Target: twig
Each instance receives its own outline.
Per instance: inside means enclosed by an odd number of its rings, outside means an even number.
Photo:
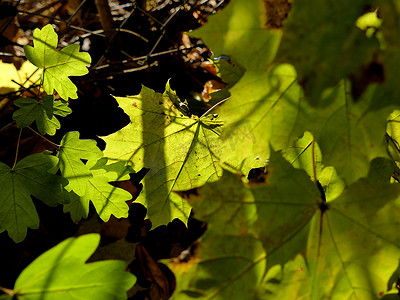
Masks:
[[[168,19],[164,22],[160,28],[160,29],[162,32],[161,34],[155,43],[150,51],[147,56],[151,55],[154,51],[160,42],[162,38],[166,35],[166,29],[165,29],[168,24],[177,14],[177,13],[181,11],[182,7],[183,6],[179,6],[174,12],[174,13],[170,15]]]
[[[130,58],[130,60],[125,60],[112,64],[105,64],[92,69],[98,71],[99,70],[110,67],[113,65],[122,64],[126,64],[126,63],[138,61],[143,60],[149,57],[154,57],[169,54],[177,52],[182,52],[187,50],[191,50],[197,47],[195,46],[190,47],[181,49],[173,49],[160,52],[154,53],[150,55],[143,56],[137,57],[133,57],[128,54],[128,53],[121,51],[123,54]]]
[[[32,127],[27,126],[27,128],[34,132],[35,134],[39,136],[43,139],[55,146],[55,147],[59,149],[61,146],[51,141],[38,132],[31,128]]]
[[[16,123],[17,122],[13,121],[9,123],[2,128],[1,127],[0,132],[4,130],[10,126],[14,125]]]
[[[103,54],[97,61],[93,66],[93,69],[95,69],[103,60],[110,50],[111,47],[109,46]],[[132,15],[136,8],[136,6],[134,6],[130,13],[129,13],[127,17],[120,25],[118,29],[120,30],[125,24],[127,21]],[[111,45],[114,39],[117,35],[117,31],[116,30],[110,39],[109,42],[110,46]]]
[[[128,33],[137,37],[138,37],[147,43],[150,41],[141,35],[133,31],[127,29],[121,28],[117,28],[116,31]]]
[[[42,7],[37,9],[33,9],[28,12],[32,13],[40,13],[47,10],[52,7],[59,3],[63,2],[63,0],[57,0],[55,1],[54,1]]]
[[[11,54],[13,53],[0,52],[0,56],[11,57],[16,57],[25,58],[25,56],[23,55]]]
[[[117,72],[111,73],[112,74],[105,79],[111,80],[116,75],[121,75],[123,74],[135,72],[147,69],[158,65],[158,62],[156,61],[149,65],[149,64],[139,67],[128,69],[126,69],[121,72]]]
[[[55,22],[61,23],[65,23],[68,27],[76,30],[85,32],[90,34],[91,35],[95,35],[103,37],[105,36],[102,34],[97,33],[99,32],[103,32],[103,30],[96,30],[94,31],[83,28],[78,26],[72,25],[68,23],[68,20],[66,21],[62,19],[56,17],[48,16],[41,14],[31,13],[27,11],[18,11],[19,14],[26,14],[31,15],[38,16],[49,19]],[[74,16],[75,15],[77,11],[70,17],[70,18]],[[82,6],[84,2],[82,2],[80,6]],[[61,36],[58,38],[61,39]]]

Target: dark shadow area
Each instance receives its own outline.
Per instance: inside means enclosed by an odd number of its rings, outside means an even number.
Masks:
[[[175,285],[175,278],[169,269],[164,265],[156,261],[174,257],[182,261],[187,261],[193,253],[195,245],[193,243],[205,232],[207,227],[205,222],[200,221],[194,218],[192,213],[188,221],[187,228],[184,223],[177,219],[171,222],[166,226],[160,226],[151,231],[151,220],[145,219],[146,213],[146,209],[142,205],[133,203],[130,210],[131,210],[129,218],[131,226],[128,230],[126,240],[133,243],[139,243],[138,250],[135,255],[136,259],[129,265],[129,269],[138,279],[137,285],[146,289],[129,298],[130,300],[149,299],[167,299],[173,292]],[[153,294],[161,297],[151,298]],[[157,279],[157,276],[164,278],[161,280]]]

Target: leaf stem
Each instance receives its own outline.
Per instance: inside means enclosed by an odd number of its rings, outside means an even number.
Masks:
[[[42,138],[53,145],[58,148],[60,148],[60,145],[57,144],[51,141],[35,130],[28,126],[27,127],[27,128],[34,132],[34,133]]]
[[[18,138],[16,151],[14,163],[12,167],[12,171],[14,169],[17,163],[19,149],[20,143],[22,132],[23,127],[22,129],[21,127]]]
[[[315,153],[315,139],[313,135],[312,146],[311,150],[312,152],[312,158],[313,170],[313,174],[314,180],[313,180],[316,185],[317,181],[316,172]]]
[[[14,290],[6,288],[0,286],[0,291],[4,292],[4,293],[9,295],[14,296],[15,294]]]
[[[231,98],[231,96],[228,97],[220,101],[214,105],[203,114],[200,118],[200,119],[207,115],[207,114],[217,106],[221,104]]]

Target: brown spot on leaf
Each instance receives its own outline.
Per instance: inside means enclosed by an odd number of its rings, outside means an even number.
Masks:
[[[291,4],[292,0],[266,0],[262,1],[264,2],[266,13],[266,25],[265,23],[266,28],[271,29],[279,29],[283,27],[283,22],[287,17],[290,11],[292,3]]]
[[[134,103],[132,105],[137,108],[137,106],[136,102],[132,102]]]

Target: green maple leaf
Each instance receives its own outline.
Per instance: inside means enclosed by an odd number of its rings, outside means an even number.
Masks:
[[[266,70],[268,63],[272,61],[275,56],[282,34],[279,30],[272,31],[267,29],[265,25],[267,21],[265,7],[262,0],[253,1],[239,0],[234,0],[216,15],[210,16],[208,21],[205,25],[189,34],[200,38],[218,55],[227,55],[248,71],[253,70]]]
[[[379,43],[375,38],[368,38],[356,25],[357,19],[365,13],[366,6],[371,4],[370,0],[340,1],[333,6],[321,1],[317,4],[309,0],[301,0],[293,3],[290,14],[284,26],[282,41],[277,56],[277,61],[290,63],[294,65],[298,74],[298,79],[301,83],[309,100],[314,103],[319,103],[319,97],[325,88],[335,86],[341,79],[359,72],[362,66],[368,65],[373,59],[373,53],[378,51]]]
[[[51,173],[48,171],[57,165],[58,161],[57,157],[41,153],[28,156],[17,163],[13,169],[0,162],[0,189],[2,192],[0,195],[0,202],[1,206],[0,213],[0,232],[7,230],[9,235],[15,242],[19,242],[23,240],[27,233],[27,228],[37,229],[39,226],[39,218],[31,198],[31,194],[50,206],[55,206],[66,201],[66,197],[63,185],[67,184],[61,177]]]
[[[63,299],[67,300],[76,299],[127,299],[126,291],[135,284],[136,279],[133,275],[125,271],[127,264],[122,261],[111,260],[105,261],[101,261],[85,264],[85,261],[93,254],[100,242],[100,235],[96,234],[89,234],[76,237],[70,238],[60,243],[37,258],[30,265],[24,269],[17,279],[14,287],[13,294],[16,299],[42,300],[49,299]]]
[[[395,271],[400,253],[400,236],[397,229],[397,212],[400,205],[400,187],[385,180],[376,180],[376,173],[385,170],[386,176],[390,174],[390,162],[384,159],[374,160],[368,177],[359,180],[346,188],[340,196],[324,202],[319,191],[303,170],[296,170],[276,153],[272,153],[265,184],[246,185],[235,175],[225,171],[220,181],[207,184],[188,200],[196,212],[196,217],[208,222],[208,228],[188,262],[169,260],[168,265],[177,277],[177,288],[172,298],[179,299],[205,298],[210,299],[324,299],[328,298],[347,299],[376,299],[387,291],[389,280]]]
[[[94,177],[89,167],[81,160],[95,160],[103,156],[102,151],[97,146],[95,140],[79,140],[79,132],[67,132],[64,136],[60,144],[60,148],[57,156],[59,159],[59,164],[62,176],[70,182],[65,188],[69,191],[73,190],[78,196],[84,196],[89,184],[88,180]]]
[[[242,79],[230,90],[232,97],[217,111],[221,118],[225,120],[225,130],[222,135],[227,145],[236,145],[236,151],[228,153],[224,159],[228,162],[239,167],[242,162],[247,160],[256,163],[255,158],[267,159],[269,155],[269,144],[276,150],[287,148],[300,136],[306,131],[311,132],[314,136],[324,154],[323,163],[335,167],[337,172],[347,183],[351,183],[367,175],[369,164],[375,157],[388,157],[383,140],[387,116],[393,108],[389,106],[374,110],[370,109],[374,102],[374,89],[370,90],[363,95],[361,100],[355,103],[349,95],[349,84],[345,82],[341,83],[324,95],[321,99],[326,103],[325,107],[316,109],[303,100],[304,96],[297,82],[296,75],[292,67],[288,65],[277,66],[269,75],[261,77],[251,73],[246,73]],[[250,167],[244,167],[242,172],[247,173]],[[244,97],[247,101],[243,102]]]
[[[88,73],[86,66],[92,62],[89,54],[84,52],[79,52],[79,45],[70,45],[56,52],[58,37],[50,23],[41,29],[35,29],[33,33],[34,47],[28,46],[24,46],[25,55],[34,65],[42,69],[42,81],[45,92],[50,96],[55,89],[62,99],[68,100],[68,98],[77,99],[77,88],[68,77],[71,76],[80,76]]]
[[[263,8],[262,1],[250,1],[235,0],[218,14],[210,19],[207,25],[193,32],[194,36],[201,37],[216,54],[228,54],[246,68],[246,74],[229,90],[231,97],[216,112],[225,123],[221,138],[225,140],[225,148],[234,150],[225,153],[223,158],[226,163],[242,170],[245,175],[251,168],[264,165],[265,160],[269,158],[270,144],[274,150],[286,149],[306,131],[312,133],[324,154],[324,165],[335,167],[338,174],[349,184],[367,175],[370,162],[377,157],[388,157],[383,141],[387,115],[395,108],[398,92],[395,80],[399,75],[398,51],[385,52],[384,61],[385,75],[389,81],[380,85],[370,84],[356,102],[351,96],[352,92],[348,81],[341,81],[332,88],[327,88],[349,74],[345,72],[332,72],[333,67],[328,68],[336,79],[331,79],[330,85],[314,83],[322,88],[312,88],[318,95],[319,109],[308,104],[313,101],[304,93],[299,81],[303,80],[302,75],[297,76],[295,69],[289,64],[278,65],[273,62],[278,48],[282,50],[287,41],[279,45],[281,35],[296,30],[284,22],[283,29],[267,30],[263,16],[268,15]],[[315,61],[303,59],[295,62],[313,70]],[[345,39],[350,32],[342,32],[347,25],[347,20],[338,34],[342,37],[337,44],[350,40]],[[317,30],[326,30],[333,34],[337,28],[328,22]],[[359,31],[361,41],[368,41],[363,32],[352,22],[355,32]],[[299,49],[292,45],[291,53],[303,53],[303,41]],[[349,42],[349,50],[357,54],[357,38],[354,45]],[[329,62],[329,66],[336,64],[340,57],[335,53],[333,61]],[[302,3],[300,7],[293,10],[314,9]],[[324,12],[330,10],[330,5],[320,4]],[[317,75],[314,80],[325,80],[325,76]],[[388,29],[387,39],[396,35]],[[330,50],[324,46],[321,51],[337,51],[335,47]],[[355,69],[356,77],[362,75],[360,69]],[[359,5],[359,1],[349,14],[353,14]],[[308,51],[308,43],[304,48],[304,52]],[[343,62],[351,65],[351,59]],[[293,18],[300,18],[296,12]],[[242,26],[236,25],[239,19]],[[344,70],[351,67],[345,64]],[[370,53],[367,46],[366,55]],[[356,59],[353,64],[359,64]],[[327,72],[321,67],[321,72]]]
[[[15,101],[14,104],[21,108],[13,114],[13,118],[16,122],[17,126],[21,127],[26,127],[31,125],[35,120],[39,131],[42,135],[46,134],[53,135],[57,132],[55,131],[60,128],[60,123],[55,115],[65,116],[71,113],[73,111],[68,107],[68,103],[63,101],[54,101],[54,95],[46,95],[43,100],[37,101],[31,98],[21,98]]]
[[[70,109],[68,105],[69,104],[68,102],[61,100],[59,101],[54,101],[53,104],[53,113],[54,115],[58,115],[64,117],[72,113],[71,107]],[[46,95],[45,98],[47,97]]]
[[[72,220],[76,222],[83,218],[87,218],[89,211],[89,202],[92,201],[97,212],[100,217],[104,222],[108,221],[111,215],[113,215],[117,218],[126,218],[128,215],[129,207],[126,202],[132,198],[132,195],[128,192],[122,189],[110,185],[109,182],[129,179],[129,174],[134,171],[129,167],[124,166],[124,162],[115,163],[107,166],[107,158],[102,158],[97,161],[95,160],[91,160],[87,162],[86,167],[90,170],[92,177],[88,179],[87,186],[85,194],[80,197],[75,194],[71,194],[71,200],[69,204],[64,205],[64,212],[70,212]]]
[[[222,172],[218,164],[220,152],[219,135],[222,123],[209,117],[186,116],[175,105],[170,96],[174,94],[167,83],[166,93],[162,94],[157,93],[143,86],[140,95],[125,97],[116,97],[120,106],[130,118],[131,123],[119,131],[106,137],[102,137],[107,144],[104,153],[111,161],[124,161],[132,165],[137,172],[144,167],[150,169],[144,180],[144,188],[136,201],[143,204],[148,209],[147,214],[155,227],[162,224],[166,224],[177,217],[186,223],[191,209],[189,204],[173,192],[190,189],[201,185],[208,181],[217,180]]]

